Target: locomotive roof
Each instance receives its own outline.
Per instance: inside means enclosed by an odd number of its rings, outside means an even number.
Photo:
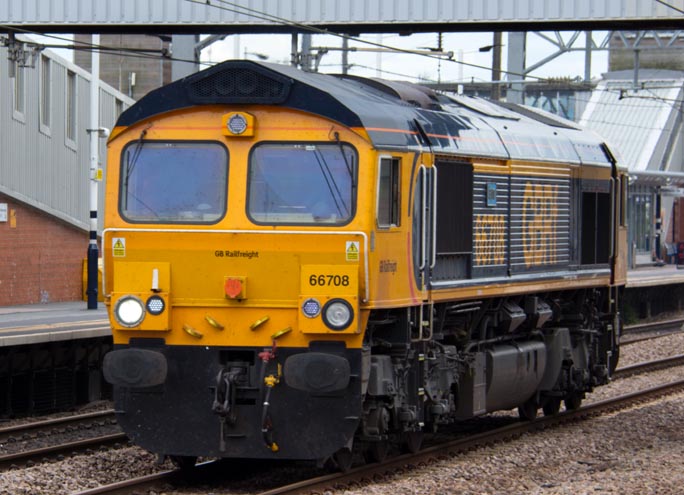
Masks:
[[[150,92],[120,116],[116,126],[128,126],[157,114],[177,109],[200,105],[228,104],[234,106],[245,104],[266,104],[293,108],[328,118],[350,127],[364,127],[375,147],[385,149],[397,148],[424,149],[429,146],[436,152],[459,155],[473,155],[509,159],[555,161],[579,164],[586,163],[610,165],[610,159],[600,138],[571,122],[539,110],[508,103],[495,103],[480,98],[442,95],[427,88],[409,83],[340,75],[336,76],[301,71],[289,66],[249,61],[237,60],[224,62]]]

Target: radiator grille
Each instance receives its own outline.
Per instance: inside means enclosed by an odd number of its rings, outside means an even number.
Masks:
[[[268,104],[280,103],[285,100],[289,91],[290,82],[282,78],[273,77],[269,74],[254,70],[250,68],[230,67],[214,73],[196,81],[189,86],[189,96],[194,102],[209,103],[213,102],[220,103],[237,103],[244,102]]]

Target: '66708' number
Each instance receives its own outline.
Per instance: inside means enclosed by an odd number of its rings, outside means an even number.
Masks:
[[[343,286],[345,287],[349,285],[349,275],[336,275],[312,274],[309,278],[309,284],[312,286]]]

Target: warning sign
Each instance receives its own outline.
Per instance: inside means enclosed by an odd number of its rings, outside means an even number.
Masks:
[[[126,253],[125,238],[112,238],[112,251],[114,257],[125,257]]]
[[[346,241],[346,261],[359,261],[359,242],[355,241]]]

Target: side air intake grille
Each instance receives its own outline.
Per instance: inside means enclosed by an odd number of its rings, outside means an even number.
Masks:
[[[189,85],[189,96],[192,101],[198,103],[251,103],[274,104],[283,102],[287,98],[291,84],[291,80],[269,71],[265,73],[251,68],[231,67],[207,75]]]

